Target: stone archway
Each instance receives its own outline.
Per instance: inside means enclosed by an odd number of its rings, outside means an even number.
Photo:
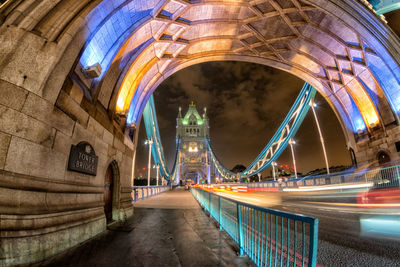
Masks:
[[[215,60],[240,60],[263,64],[286,70],[312,84],[328,101],[341,123],[347,140],[354,148],[357,155],[369,147],[358,143],[371,137],[384,139],[399,121],[400,97],[396,92],[400,89],[399,53],[400,42],[380,17],[363,4],[349,0],[324,1],[308,0],[266,0],[253,2],[243,1],[232,1],[194,2],[190,1],[126,0],[84,1],[80,4],[72,5],[73,0],[51,5],[7,1],[0,12],[4,26],[13,26],[7,30],[15,38],[2,51],[14,53],[11,58],[18,66],[8,63],[1,69],[11,83],[22,84],[51,102],[63,101],[66,96],[58,91],[62,86],[80,105],[87,106],[86,99],[112,112],[121,124],[136,125],[149,96],[161,81],[178,70],[196,63]],[[20,39],[26,30],[38,37],[26,49]],[[25,57],[22,51],[36,52],[41,55],[33,58]],[[32,61],[31,64],[17,64],[23,61]],[[50,65],[45,58],[54,58]],[[75,87],[83,91],[84,99]],[[43,49],[40,37],[45,40]]]
[[[111,222],[112,220],[112,214],[114,185],[114,177],[113,170],[111,165],[109,165],[106,172],[104,186],[104,210],[106,218],[107,223]]]
[[[120,175],[119,171],[118,164],[114,159],[108,166],[105,173],[104,182],[104,211],[107,223],[109,223],[113,221],[118,220],[119,215],[120,197],[119,199],[120,193]]]
[[[203,180],[207,180],[207,177],[203,170],[199,169],[189,169],[184,172],[182,176],[182,181],[186,183],[199,183],[199,181]]]
[[[0,117],[0,191],[8,196],[0,206],[0,211],[7,224],[0,224],[3,236],[0,250],[5,252],[6,260],[1,259],[0,263],[26,264],[48,257],[96,235],[105,229],[103,191],[105,171],[111,158],[119,163],[120,186],[118,208],[129,214],[133,213],[130,198],[131,169],[135,145],[126,128],[135,128],[148,98],[162,81],[175,72],[190,65],[212,60],[240,60],[272,66],[294,74],[316,87],[332,107],[341,123],[349,144],[354,150],[359,163],[376,159],[373,152],[387,147],[391,156],[398,157],[394,144],[400,137],[399,117],[400,107],[400,41],[378,16],[359,1],[339,0],[182,1],[162,0],[17,0],[4,2],[0,9]],[[92,144],[99,158],[98,172],[96,176],[68,172],[67,167],[70,145],[85,141]],[[31,239],[41,244],[28,249],[23,245]]]
[[[357,167],[357,161],[355,153],[353,149],[353,148],[350,147],[349,150],[350,156],[352,163],[352,165]]]
[[[106,69],[99,78],[88,82],[93,90],[99,92],[99,101],[126,119],[127,124],[136,124],[150,95],[165,78],[185,67],[202,62],[218,60],[239,60],[268,65],[287,71],[309,82],[324,96],[335,112],[342,126],[347,140],[354,148],[360,162],[370,161],[362,156],[368,147],[360,143],[373,136],[385,139],[385,132],[390,131],[399,122],[400,98],[396,96],[396,88],[400,88],[400,72],[397,66],[400,61],[397,51],[400,46],[397,38],[377,15],[361,4],[343,0],[333,4],[329,2],[298,0],[266,0],[252,3],[223,1],[191,3],[168,1],[158,3],[150,1],[143,6],[137,5],[131,12],[141,11],[145,14],[149,13],[152,17],[145,16],[131,28],[125,27],[122,35],[113,41],[103,40],[110,50],[104,50],[98,38],[103,26],[91,37],[79,58],[78,67],[88,67],[96,62]],[[114,10],[113,17],[125,16],[116,14],[126,6],[124,4]],[[100,60],[92,56],[100,51],[104,56]],[[104,18],[103,23],[108,22],[110,18]]]
[[[385,165],[389,163],[390,163],[391,159],[389,155],[384,151],[379,151],[377,154],[377,158],[379,165]]]

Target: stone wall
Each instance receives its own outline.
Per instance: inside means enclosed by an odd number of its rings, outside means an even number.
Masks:
[[[98,108],[93,108],[89,111],[82,108],[81,103],[83,98],[79,88],[69,88],[60,92],[55,106],[39,96],[19,86],[0,79],[0,211],[1,263],[6,265],[33,262],[43,259],[88,239],[105,230],[106,226],[103,197],[105,171],[114,159],[118,165],[120,176],[114,193],[120,197],[113,202],[113,220],[120,220],[132,215],[133,211],[131,204],[130,186],[133,146],[131,139],[123,134],[121,128],[110,120],[106,113]],[[98,158],[97,176],[92,176],[68,171],[67,166],[71,145],[82,141],[87,141],[92,145]]]
[[[114,173],[114,189],[112,218],[116,221],[125,219],[133,214],[131,202],[131,173],[134,142],[125,132],[123,123],[117,123],[113,114],[104,106],[98,103],[95,94],[89,94],[85,85],[92,83],[83,77],[74,80],[73,76],[82,76],[77,61],[82,48],[89,36],[84,18],[100,1],[91,1],[85,0],[74,6],[73,1],[32,2],[24,1],[9,1],[4,8],[0,10],[0,225],[0,266],[16,265],[40,261],[91,238],[105,230],[107,224],[104,211],[104,195],[105,173],[111,162],[118,171]],[[83,141],[90,143],[93,147],[98,158],[97,176],[93,176],[67,170],[71,146]],[[51,11],[52,4],[57,6]]]
[[[112,160],[117,163],[120,177],[114,177],[116,187],[114,191],[113,220],[123,220],[133,214],[130,191],[132,158],[134,146],[132,140],[122,132],[123,128],[111,119],[104,107],[89,103],[83,95],[82,90],[68,80],[59,94],[55,105],[37,94],[25,88],[0,79],[0,256],[0,265],[12,265],[38,261],[60,252],[92,237],[106,229],[103,198],[105,173]],[[67,167],[71,145],[75,145],[82,141],[89,142],[93,147],[98,158],[97,176],[92,176],[69,171]]]
[[[400,142],[400,127],[396,126],[395,127],[387,128],[385,132],[379,135],[376,135],[370,138],[367,138],[357,143],[358,146],[356,151],[356,155],[357,161],[359,166],[379,166],[378,158],[378,154],[382,151],[386,153],[391,159],[390,165],[400,164],[400,152],[396,148],[396,142]]]

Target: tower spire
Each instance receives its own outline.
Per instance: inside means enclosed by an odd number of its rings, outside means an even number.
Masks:
[[[182,108],[180,107],[179,106],[178,118],[182,118],[182,113],[181,112]]]

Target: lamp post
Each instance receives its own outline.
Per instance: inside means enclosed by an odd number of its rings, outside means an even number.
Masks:
[[[160,167],[158,163],[156,166],[157,175],[156,173],[156,175],[157,187],[159,184],[159,169]]]
[[[153,142],[152,137],[150,137],[145,143],[149,145],[149,150],[148,167],[148,186],[150,186],[150,182],[151,168],[151,156],[152,150],[151,150]]]
[[[272,164],[273,176],[274,181],[276,181],[276,180],[275,166],[277,166],[277,163],[276,162],[272,162],[271,166]]]
[[[325,161],[327,172],[327,174],[330,174],[329,165],[326,151],[324,141],[320,127],[318,119],[316,114],[315,107],[317,106],[313,99],[310,104],[314,117],[317,127],[319,134],[321,144],[323,151]]]
[[[294,167],[295,177],[297,180],[297,171],[295,158],[293,146],[296,142],[291,138],[290,137],[289,143],[291,150],[292,158]]]

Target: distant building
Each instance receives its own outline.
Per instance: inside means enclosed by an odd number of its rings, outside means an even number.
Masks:
[[[179,149],[178,162],[178,179],[184,183],[211,183],[211,179],[215,176],[212,172],[209,160],[210,160],[210,155],[207,146],[206,138],[209,136],[209,121],[206,112],[206,107],[202,116],[198,112],[194,103],[189,104],[189,108],[184,117],[182,117],[182,111],[180,107],[177,119],[177,129],[176,131],[177,141],[179,136],[181,140]]]

